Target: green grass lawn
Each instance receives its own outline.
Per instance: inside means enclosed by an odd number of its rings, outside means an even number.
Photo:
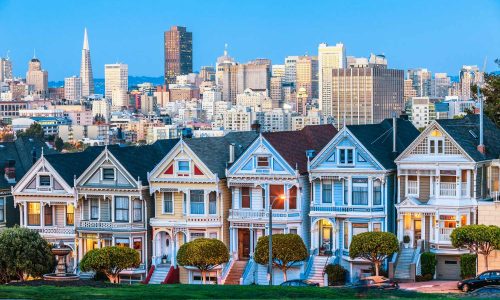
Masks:
[[[362,292],[346,288],[287,287],[247,286],[171,285],[119,285],[111,287],[85,287],[25,286],[14,286],[2,285],[0,289],[0,299],[14,299],[18,298],[29,299],[80,299],[141,299],[145,300],[164,299],[264,299],[291,298],[307,298],[326,299],[330,298],[345,299],[396,299],[400,298],[439,299],[455,299],[456,295],[423,294],[414,292],[396,291],[379,291],[373,290]]]

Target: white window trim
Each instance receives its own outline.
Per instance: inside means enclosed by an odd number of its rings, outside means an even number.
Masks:
[[[242,193],[242,188],[244,187],[240,187],[239,190],[239,208],[243,210],[252,210],[252,189],[251,187],[247,187],[249,188],[249,196],[250,206],[244,208],[242,205],[242,198],[243,194]]]
[[[162,210],[162,214],[165,215],[173,215],[175,213],[175,209],[174,192],[162,192],[161,194]],[[164,207],[165,202],[164,198],[164,194],[167,194],[165,193],[170,193],[172,196],[172,212],[165,212],[165,205]]]
[[[442,137],[428,137],[428,153],[431,155],[444,155],[445,153],[445,140],[444,136],[440,136]],[[437,145],[439,140],[440,141],[442,142],[442,153],[433,152],[433,150],[437,150]],[[431,145],[431,141],[434,141],[434,148],[432,149]]]
[[[51,173],[42,172],[44,173],[39,173],[37,176],[37,188],[48,188],[52,189],[53,187],[53,177],[49,174]],[[43,186],[40,184],[40,180],[41,176],[48,176],[50,181],[50,184],[47,186]]]
[[[258,169],[270,169],[271,167],[271,163],[272,157],[269,155],[255,155],[255,168]],[[267,158],[268,162],[268,166],[260,166],[258,165],[258,161],[259,157],[263,157]]]
[[[356,164],[356,152],[355,147],[345,146],[343,147],[337,147],[337,162],[336,160],[337,165],[342,166],[355,166]],[[352,155],[353,161],[352,163],[342,163],[341,160],[340,151],[344,151],[346,150],[352,150],[353,152],[353,157]],[[346,158],[347,160],[347,155]]]
[[[192,163],[190,159],[175,159],[175,173],[178,174],[191,174],[192,168]],[[179,170],[179,162],[187,162],[189,167],[190,168],[186,171],[183,171]]]
[[[117,177],[116,174],[117,176],[116,168],[112,167],[108,167],[102,166],[101,169],[101,181],[105,181],[109,182],[112,181],[116,181]],[[104,179],[104,169],[112,169],[113,171],[113,179]]]

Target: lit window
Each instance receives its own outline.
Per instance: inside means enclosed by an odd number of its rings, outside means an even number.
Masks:
[[[130,240],[127,238],[116,238],[115,241],[115,246],[122,247],[130,247]]]
[[[103,180],[114,180],[115,178],[115,173],[113,168],[103,168],[102,170]]]
[[[381,230],[381,223],[373,223],[373,231],[376,232],[380,232]]]
[[[39,178],[39,186],[46,187],[52,186],[51,185],[51,177],[48,175],[40,175]]]
[[[261,156],[257,157],[257,167],[261,168],[265,168],[269,167],[269,157],[265,156]]]
[[[189,161],[178,161],[177,163],[178,167],[178,171],[181,172],[189,172],[190,168]]]
[[[74,225],[74,205],[70,204],[66,206],[66,224],[67,226]]]
[[[31,203],[28,203],[28,225],[33,226],[39,226],[40,224],[40,203],[33,202],[29,202]]]

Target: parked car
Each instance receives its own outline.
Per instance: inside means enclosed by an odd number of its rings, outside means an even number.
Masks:
[[[398,283],[394,281],[383,276],[370,276],[361,279],[357,282],[352,285],[352,287],[357,288],[362,288],[387,289],[399,289],[399,287]]]
[[[486,286],[496,285],[500,285],[500,270],[490,270],[484,272],[480,274],[474,278],[462,280],[457,283],[458,289],[463,290],[461,291],[467,292]]]
[[[282,283],[281,282],[281,286],[298,286],[302,287],[307,286],[319,286],[319,283],[314,282],[307,280],[296,279],[294,280],[289,280]]]
[[[490,286],[488,286],[480,288],[468,294],[475,298],[497,298],[497,300],[500,296],[500,286],[494,285]]]

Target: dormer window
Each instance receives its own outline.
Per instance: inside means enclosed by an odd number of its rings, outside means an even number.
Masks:
[[[432,138],[430,139],[429,140],[429,152],[432,154],[444,154],[444,140],[441,138],[438,139]]]
[[[178,161],[177,164],[178,168],[178,172],[183,173],[188,173],[190,170],[190,166],[189,161]]]
[[[114,168],[103,168],[102,171],[102,176],[103,180],[115,180],[115,172]]]
[[[340,148],[339,151],[339,164],[344,165],[352,165],[354,162],[353,158],[354,156],[354,149],[352,148]]]
[[[50,187],[51,185],[51,177],[48,175],[40,175],[39,178],[39,186],[42,187]]]
[[[260,168],[269,168],[270,166],[270,160],[268,156],[258,156],[257,159],[257,167]]]

